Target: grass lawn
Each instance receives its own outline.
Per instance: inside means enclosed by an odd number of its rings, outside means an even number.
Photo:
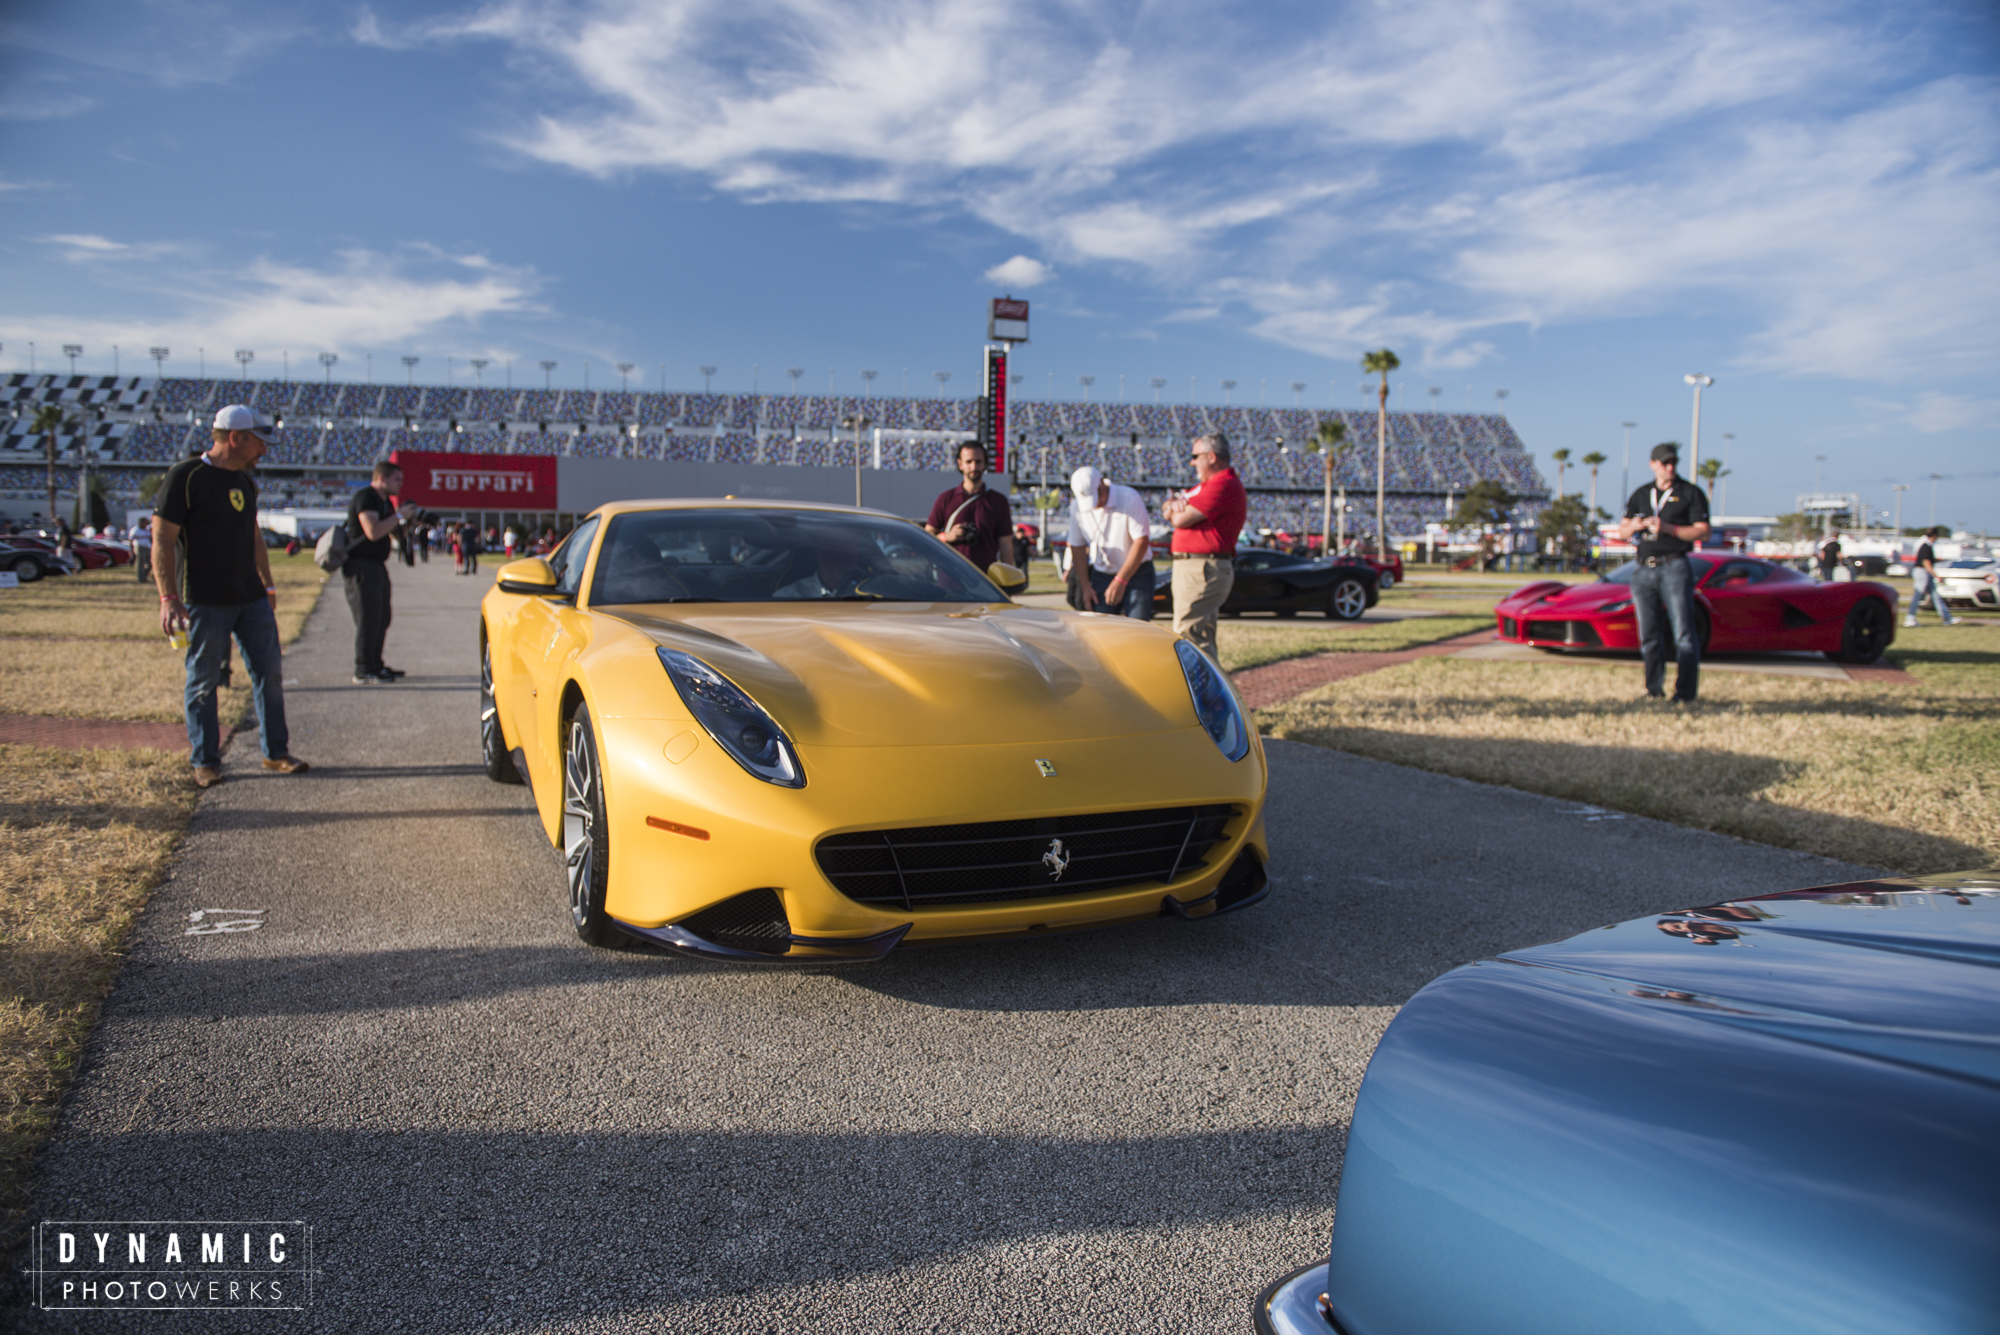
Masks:
[[[1220,620],[1217,641],[1222,667],[1233,672],[1301,656],[1331,652],[1382,652],[1403,649],[1493,627],[1491,610],[1482,613],[1436,616],[1377,622],[1340,622],[1312,616],[1281,620],[1265,617]]]
[[[0,745],[0,947],[0,1251],[12,1251],[21,1241],[34,1161],[92,1027],[132,923],[159,879],[196,803],[184,751],[60,750]],[[124,568],[50,579],[0,594],[0,657],[10,682],[6,713],[178,722],[184,667],[157,627],[157,592]],[[271,552],[283,641],[295,640],[325,578],[305,553],[292,558]],[[247,687],[223,695],[224,725],[250,707]]]
[[[9,682],[4,712],[24,715],[175,722],[182,718],[183,655],[171,649],[158,627],[158,594],[152,583],[138,584],[130,567],[41,580],[14,590],[0,591],[0,676]],[[309,550],[291,558],[276,550],[270,553],[274,584],[279,588],[278,625],[285,644],[296,638],[327,576],[312,563]],[[250,706],[246,678],[244,688],[222,696],[225,730]]]
[[[1889,655],[1917,678],[1917,686],[1831,681],[1712,671],[1702,675],[1700,705],[1686,711],[1642,700],[1638,663],[1514,663],[1427,659],[1330,685],[1299,699],[1258,712],[1265,733],[1483,782],[1510,786],[1905,873],[1937,872],[2000,864],[2000,623],[1987,618],[1959,628],[1904,630]]]
[[[0,1248],[11,1250],[20,1240],[32,1166],[122,955],[122,944],[194,809],[196,793],[187,782],[185,756],[147,751],[59,751],[0,745],[0,872],[8,891],[0,900]]]

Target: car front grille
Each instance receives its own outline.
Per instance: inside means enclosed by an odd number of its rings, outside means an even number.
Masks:
[[[1603,642],[1595,628],[1590,622],[1578,620],[1558,621],[1528,621],[1526,638],[1532,641],[1551,641],[1579,647],[1601,647]]]
[[[1500,631],[1502,636],[1510,639],[1517,636],[1517,621],[1511,617],[1501,616],[1500,621]]]
[[[1165,883],[1203,866],[1206,852],[1220,839],[1237,809],[1226,804],[1182,807],[848,833],[822,839],[815,850],[820,867],[838,891],[857,902],[907,908],[1040,898],[1151,881]]]

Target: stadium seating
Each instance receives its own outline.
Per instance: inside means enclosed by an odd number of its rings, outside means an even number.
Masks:
[[[135,479],[206,445],[208,415],[221,404],[244,401],[287,426],[265,462],[282,468],[323,464],[338,471],[320,489],[341,493],[359,471],[394,449],[822,467],[852,466],[855,438],[839,423],[861,413],[881,432],[880,467],[951,471],[957,442],[976,428],[976,402],[967,398],[530,389],[209,378],[103,377],[16,373],[0,376],[0,454],[30,490],[46,487],[38,466],[48,446],[26,423],[43,405],[60,405],[75,425],[56,440],[61,466],[72,470],[80,456]],[[1342,422],[1350,443],[1335,462],[1334,484],[1348,491],[1354,533],[1373,526],[1377,413],[1371,408],[1328,408],[1020,400],[1012,404],[1011,470],[1022,485],[1065,487],[1075,467],[1099,465],[1113,481],[1140,487],[1156,508],[1168,491],[1193,485],[1186,442],[1206,430],[1227,432],[1251,498],[1253,525],[1295,530],[1317,512],[1323,476],[1321,457],[1311,447],[1322,420]],[[1444,516],[1448,500],[1482,478],[1498,480],[1522,497],[1516,516],[1531,520],[1550,491],[1513,428],[1502,415],[1423,412],[1386,414],[1386,473],[1391,529],[1407,535]],[[281,483],[302,496],[318,486],[288,474]],[[875,440],[863,438],[862,460],[875,466]]]

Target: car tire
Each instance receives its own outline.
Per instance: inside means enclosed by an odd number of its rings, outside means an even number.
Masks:
[[[580,940],[595,947],[614,947],[627,939],[606,912],[608,881],[608,824],[605,812],[601,766],[588,706],[580,702],[567,725],[563,761],[561,826],[564,868],[569,897],[572,924]]]
[[[12,564],[11,569],[20,583],[32,583],[43,576],[43,565],[32,557],[23,555],[16,558]]]
[[[505,744],[504,730],[498,717],[491,663],[490,645],[481,643],[481,683],[479,700],[482,761],[485,775],[495,783],[519,785],[523,780]]]
[[[1352,577],[1336,580],[1328,593],[1327,616],[1332,619],[1353,621],[1360,618],[1369,605],[1368,591],[1362,580]]]
[[[1384,570],[1379,573],[1378,590],[1385,592],[1393,588],[1397,578],[1392,571]]]
[[[1836,661],[1855,664],[1873,663],[1882,656],[1894,633],[1894,615],[1880,599],[1864,598],[1852,607],[1842,628],[1840,649],[1828,655]]]

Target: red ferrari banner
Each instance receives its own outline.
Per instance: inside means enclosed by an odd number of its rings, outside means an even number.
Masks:
[[[434,509],[557,511],[558,462],[553,455],[503,455],[448,453],[395,450],[389,457],[404,470],[405,482],[399,500]]]

